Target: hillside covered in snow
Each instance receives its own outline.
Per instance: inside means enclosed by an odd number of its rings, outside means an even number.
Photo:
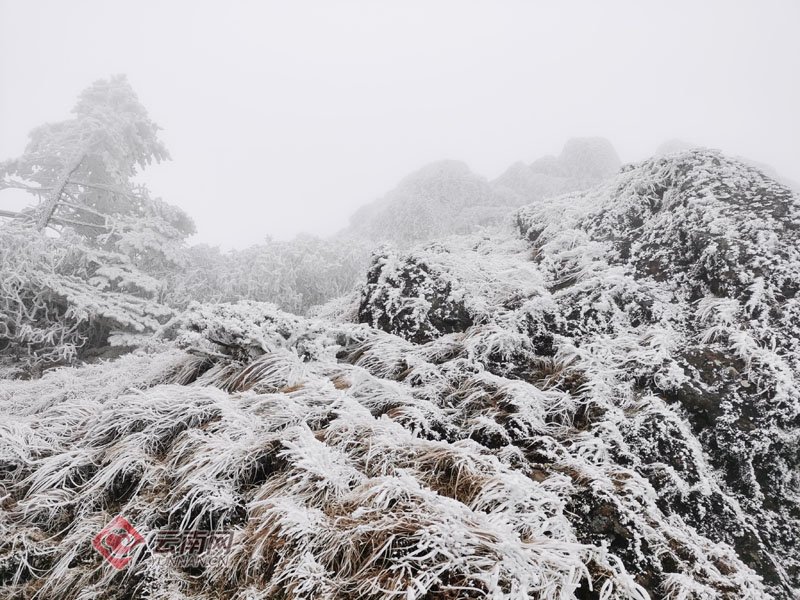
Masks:
[[[519,168],[490,185],[457,163],[438,163],[402,184],[394,194],[425,196],[433,179],[454,188],[463,203],[437,215],[463,214],[468,206],[514,210],[514,222],[401,250],[376,252],[357,292],[304,318],[262,303],[194,304],[165,323],[138,350],[107,362],[50,370],[36,380],[0,380],[0,589],[4,598],[115,599],[529,599],[798,599],[800,579],[800,196],[740,161],[706,150],[671,153],[617,170],[616,156],[602,149],[593,168],[577,178],[569,156]],[[154,552],[153,538],[161,530],[231,531],[231,549],[201,565],[186,565]],[[124,515],[148,541],[135,546],[126,569],[114,570],[92,547],[92,538],[117,515]],[[544,184],[567,195],[529,197]],[[400,217],[377,209],[375,219]]]
[[[555,195],[587,189],[613,176],[620,167],[620,161],[611,143],[603,138],[575,138],[568,140],[559,156],[543,156],[529,165],[522,162],[513,165],[497,179],[490,181],[472,172],[466,164],[460,161],[446,160],[432,163],[405,177],[396,188],[381,198],[359,209],[351,218],[351,225],[339,234],[354,239],[365,239],[402,245],[439,238],[444,235],[471,233],[483,227],[504,223],[511,209]]]

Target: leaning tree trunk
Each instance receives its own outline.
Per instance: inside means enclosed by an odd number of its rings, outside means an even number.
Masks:
[[[73,173],[79,168],[86,155],[85,153],[80,153],[64,170],[55,183],[49,196],[46,201],[41,214],[37,222],[37,230],[42,231],[47,227],[56,209],[64,189]]]

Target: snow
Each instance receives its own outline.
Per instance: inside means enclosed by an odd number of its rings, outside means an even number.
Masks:
[[[107,363],[51,370],[31,381],[0,379],[0,555],[0,578],[13,593],[76,599],[114,587],[154,598],[576,598],[797,598],[799,469],[800,257],[795,238],[800,222],[800,197],[746,165],[715,152],[696,150],[625,166],[617,176],[587,191],[540,200],[517,211],[510,223],[417,245],[385,247],[375,254],[360,290],[306,317],[290,314],[269,303],[192,304],[164,324],[154,314],[139,349]],[[194,574],[170,562],[156,564],[143,548],[125,574],[113,574],[88,547],[90,537],[116,514],[123,514],[147,535],[165,526],[231,529],[235,542],[231,553]],[[429,189],[443,171],[454,175],[457,189],[486,190],[461,164],[444,164],[404,182],[400,188]],[[126,280],[119,272],[105,269],[106,286]],[[90,310],[114,314],[95,301]],[[109,291],[90,285],[96,299]]]

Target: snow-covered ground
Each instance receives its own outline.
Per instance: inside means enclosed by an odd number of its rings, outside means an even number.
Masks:
[[[401,250],[376,252],[361,290],[306,317],[293,316],[265,303],[194,305],[162,327],[141,349],[110,362],[53,370],[34,380],[0,380],[0,581],[8,597],[76,598],[417,598],[555,598],[788,599],[800,597],[800,299],[800,197],[753,168],[715,152],[695,149],[624,167],[618,176],[590,190],[538,201],[517,211],[511,224]],[[120,513],[149,541],[163,529],[231,530],[235,539],[231,551],[199,568],[157,558],[150,543],[137,545],[125,570],[114,570],[91,546],[93,536]]]

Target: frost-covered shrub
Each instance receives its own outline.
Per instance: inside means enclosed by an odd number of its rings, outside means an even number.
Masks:
[[[171,311],[153,300],[159,286],[157,281],[135,268],[126,256],[86,247],[77,236],[47,237],[41,235],[31,227],[12,223],[0,226],[0,363],[8,375],[25,375],[58,364],[70,363],[94,350],[108,345],[108,337],[113,333],[141,334],[154,331],[171,315]]]
[[[472,324],[472,320],[450,282],[440,273],[430,273],[428,266],[411,258],[393,264],[388,256],[378,256],[373,257],[373,263],[368,273],[366,285],[363,289],[359,320],[373,326],[399,335],[414,342],[425,342],[445,333],[464,331]]]
[[[540,274],[527,262],[528,248],[517,240],[506,240],[502,230],[493,229],[475,237],[453,237],[406,252],[386,248],[373,256],[366,283],[361,289],[358,316],[359,321],[416,342],[429,341],[446,333],[464,332],[474,324],[480,324],[545,291]]]
[[[186,250],[181,267],[170,274],[164,300],[172,306],[185,307],[191,302],[233,302],[244,300],[275,303],[285,310],[303,315],[312,307],[322,304],[348,293],[362,280],[368,264],[372,244],[361,240],[345,238],[322,239],[309,236],[299,236],[291,241],[268,241],[243,250],[224,252],[205,246],[194,246]]]

